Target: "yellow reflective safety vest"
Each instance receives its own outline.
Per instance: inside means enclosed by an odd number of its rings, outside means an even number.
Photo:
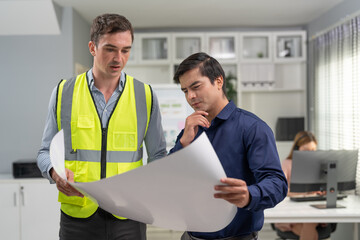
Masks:
[[[152,104],[152,92],[150,86],[139,81],[130,76],[126,75],[126,81],[123,89],[105,128],[104,129],[95,105],[89,86],[86,72],[69,80],[62,80],[58,86],[56,106],[56,113],[58,130],[64,129],[65,149],[65,167],[74,172],[74,182],[90,182],[117,175],[138,167],[142,166],[143,140],[146,134],[150,119]],[[59,191],[59,202],[61,202],[61,210],[68,215],[77,218],[86,218],[92,215],[97,209],[98,205],[87,197],[67,196]]]

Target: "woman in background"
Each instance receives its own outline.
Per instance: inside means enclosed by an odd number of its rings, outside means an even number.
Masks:
[[[292,159],[294,150],[305,151],[316,151],[317,147],[317,141],[315,137],[311,132],[307,131],[302,131],[297,133],[294,139],[294,142],[289,155],[282,163],[282,168],[288,182],[289,188],[288,196],[290,197],[296,195],[303,194],[301,195],[308,194],[325,194],[320,192],[296,193],[292,193],[290,188],[290,184],[292,164]],[[275,227],[283,232],[290,231],[299,236],[299,240],[318,240],[318,233],[316,227],[324,224],[314,223],[276,223]]]

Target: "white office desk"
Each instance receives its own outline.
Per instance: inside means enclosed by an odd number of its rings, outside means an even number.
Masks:
[[[319,201],[299,202],[291,201],[287,196],[283,201],[273,208],[264,210],[265,220],[266,223],[295,222],[304,222],[341,223],[354,223],[354,234],[354,239],[358,240],[358,233],[357,224],[355,224],[360,222],[360,196],[350,195],[342,200],[337,200],[337,204],[339,204],[347,208],[319,209],[315,208],[309,205],[316,204],[325,203],[324,201],[320,202]]]
[[[264,211],[265,217],[265,222],[271,223],[278,222],[344,222],[349,222],[356,223],[360,222],[360,196],[350,195],[342,200],[338,200],[337,203],[346,207],[347,208],[319,209],[315,208],[309,205],[314,204],[324,203],[324,201],[320,202],[318,201],[302,202],[298,202],[292,201],[287,197],[280,203],[272,209],[267,209]]]

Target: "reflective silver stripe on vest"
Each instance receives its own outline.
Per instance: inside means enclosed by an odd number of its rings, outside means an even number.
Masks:
[[[143,153],[143,149],[142,147],[137,151],[133,151],[135,152],[129,151],[107,151],[107,162],[136,162],[142,159]]]
[[[130,151],[107,151],[107,162],[136,162],[142,159],[143,151],[143,150],[142,146],[139,150],[134,152]],[[69,157],[65,159],[71,161],[78,161],[95,162],[99,162],[99,159],[101,159],[101,151],[89,150],[83,150],[79,149],[75,152],[77,153],[69,154],[68,155]]]
[[[97,162],[101,162],[101,151],[76,149],[76,153],[73,151],[71,139],[71,114],[73,94],[76,77],[75,77],[65,82],[63,89],[61,103],[61,125],[64,131],[65,147],[65,159],[70,161],[75,160],[82,161]],[[143,155],[143,148],[140,147],[143,141],[147,124],[147,110],[145,90],[144,84],[134,79],[134,86],[136,106],[138,135],[138,151],[107,151],[107,162],[135,162],[141,160]],[[116,103],[119,104],[120,100]],[[128,84],[128,80],[125,85]],[[116,106],[114,108],[115,111]]]
[[[65,150],[65,159],[67,160],[69,159],[76,160],[76,153],[73,153],[71,137],[71,118],[72,100],[73,93],[76,77],[74,77],[65,82],[63,89],[61,101],[61,126],[64,132]]]
[[[136,105],[137,118],[138,124],[137,122],[138,132],[138,149],[139,149],[141,145],[146,133],[145,134],[146,129],[148,116],[147,113],[147,106],[146,101],[145,88],[144,84],[139,81],[135,79],[134,80],[134,86]]]

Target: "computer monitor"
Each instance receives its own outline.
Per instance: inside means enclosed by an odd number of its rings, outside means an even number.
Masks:
[[[293,151],[292,166],[290,185],[291,192],[299,192],[322,191],[326,190],[326,198],[327,200],[326,205],[312,205],[318,208],[331,208],[342,207],[336,204],[337,196],[338,191],[350,190],[355,189],[356,179],[356,171],[358,159],[358,150],[319,150],[317,151]]]

